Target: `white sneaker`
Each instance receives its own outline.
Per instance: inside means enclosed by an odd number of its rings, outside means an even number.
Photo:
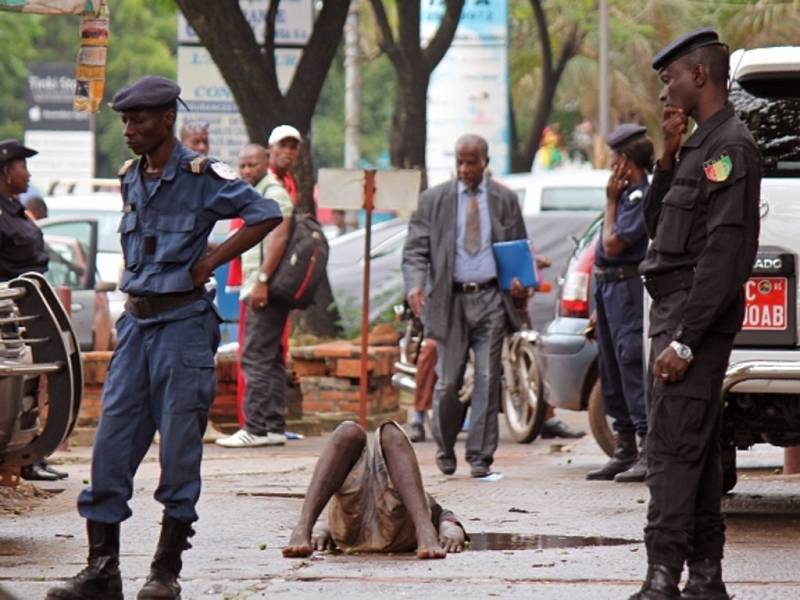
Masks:
[[[218,439],[214,442],[218,445],[229,448],[240,448],[257,447],[270,445],[269,435],[263,436],[254,435],[243,428],[232,435]]]
[[[281,446],[286,444],[287,438],[285,434],[281,433],[268,432],[266,437],[268,441],[266,445],[273,446]]]

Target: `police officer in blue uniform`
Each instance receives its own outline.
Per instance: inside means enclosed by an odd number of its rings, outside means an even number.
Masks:
[[[591,480],[613,480],[621,482],[644,481],[646,470],[645,437],[647,433],[647,420],[644,389],[643,332],[643,285],[638,273],[638,266],[647,250],[647,237],[641,205],[649,187],[647,176],[653,162],[653,144],[646,134],[646,128],[640,124],[626,123],[616,128],[606,139],[612,153],[612,173],[607,186],[607,202],[601,235],[598,241],[595,257],[594,275],[597,284],[595,293],[600,375],[604,403],[607,414],[612,418],[616,439],[614,451],[609,461],[599,469],[589,472],[585,478]],[[641,440],[637,452],[636,435]]]
[[[78,511],[87,521],[89,548],[88,567],[63,585],[49,590],[47,599],[123,599],[119,562],[119,524],[131,515],[128,502],[132,495],[134,475],[157,430],[160,434],[159,456],[162,474],[154,497],[164,505],[161,533],[149,576],[137,597],[141,599],[180,598],[181,552],[188,548],[201,485],[200,467],[207,412],[215,394],[214,356],[219,340],[219,317],[204,286],[215,268],[257,243],[282,220],[277,204],[256,192],[226,165],[187,150],[175,137],[174,127],[180,87],[163,77],[146,77],[115,94],[110,107],[121,113],[124,137],[129,148],[141,158],[127,162],[120,170],[124,206],[120,227],[125,269],[120,288],[129,295],[124,313],[117,322],[118,344],[111,361],[104,388],[103,409],[93,448],[91,483],[78,497]],[[222,244],[208,251],[207,240],[216,220],[242,217],[247,225]]]
[[[652,184],[643,204],[646,228],[652,241],[639,268],[651,299],[649,335],[651,339],[650,369],[652,386],[648,394],[647,484],[650,492],[645,539],[648,567],[644,585],[630,600],[729,600],[721,569],[725,527],[721,511],[722,479],[720,436],[722,413],[721,389],[733,344],[744,318],[744,285],[751,273],[758,247],[761,168],[760,153],[746,125],[737,117],[728,101],[729,52],[713,30],[704,28],[681,37],[655,55],[652,64],[662,83],[664,150],[655,167]],[[689,577],[683,590],[678,589],[682,571],[688,563]],[[698,125],[685,140],[689,117]]]

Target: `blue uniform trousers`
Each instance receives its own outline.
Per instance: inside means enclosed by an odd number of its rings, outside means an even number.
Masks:
[[[637,276],[621,281],[598,283],[595,294],[597,317],[597,338],[599,346],[599,362],[602,392],[607,414],[612,418],[614,430],[618,433],[638,433],[644,435],[647,431],[647,418],[644,389],[643,328],[643,283]]]
[[[154,495],[164,506],[164,515],[185,522],[197,521],[195,506],[201,490],[200,466],[202,455],[202,439],[216,386],[214,356],[219,340],[219,319],[208,298],[203,298],[189,305],[146,319],[137,319],[126,311],[117,322],[118,345],[113,355],[104,386],[102,413],[93,448],[91,483],[78,497],[78,512],[86,519],[107,523],[120,523],[132,514],[128,505],[133,489],[133,478],[158,429],[161,436],[159,451],[161,478]]]

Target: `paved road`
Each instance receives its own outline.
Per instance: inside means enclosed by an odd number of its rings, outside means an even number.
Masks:
[[[298,513],[303,493],[324,438],[306,439],[278,449],[232,450],[208,446],[204,463],[204,488],[193,549],[185,553],[184,599],[310,598],[328,594],[348,599],[454,597],[462,599],[519,598],[612,600],[625,598],[636,590],[645,569],[645,554],[641,542],[647,495],[644,485],[585,482],[582,475],[605,459],[590,437],[564,446],[540,439],[530,445],[515,445],[504,435],[495,465],[506,477],[492,484],[471,480],[462,463],[454,478],[440,475],[433,464],[433,443],[417,445],[425,485],[444,505],[460,514],[470,533],[503,533],[532,536],[601,536],[632,540],[615,546],[547,547],[523,550],[469,551],[437,562],[418,561],[410,556],[367,556],[321,555],[305,560],[284,560],[279,552]],[[781,452],[767,447],[740,459],[744,467],[734,497],[725,501],[729,509],[726,577],[738,600],[794,599],[800,597],[800,553],[796,552],[800,517],[800,478],[775,475]],[[74,511],[75,497],[89,472],[88,449],[78,448],[55,457],[71,472],[67,483],[41,486],[58,492],[29,511],[0,513],[0,585],[23,600],[41,598],[54,581],[70,576],[82,567],[85,555],[83,524]],[[135,485],[134,516],[123,525],[122,564],[126,597],[133,598],[143,581],[156,540],[161,511],[152,496],[158,478],[157,447],[153,447],[141,469]],[[584,415],[569,414],[570,422],[585,426]]]

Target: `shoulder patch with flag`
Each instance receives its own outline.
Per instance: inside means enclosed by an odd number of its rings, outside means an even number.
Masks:
[[[717,183],[726,181],[733,169],[733,164],[732,160],[727,152],[723,152],[717,159],[706,161],[703,165],[704,172],[706,177],[709,181]]]

